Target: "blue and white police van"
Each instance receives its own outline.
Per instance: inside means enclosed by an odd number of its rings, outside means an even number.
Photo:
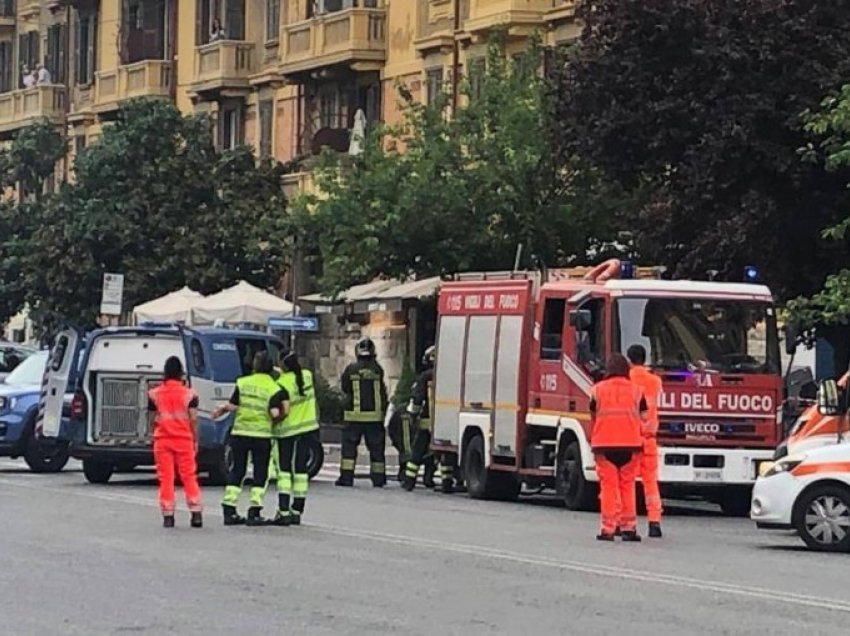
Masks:
[[[69,441],[71,456],[82,461],[85,477],[91,483],[105,484],[116,471],[127,471],[139,466],[154,466],[152,447],[153,418],[148,409],[148,391],[161,382],[164,363],[169,356],[176,356],[183,361],[188,383],[199,396],[199,471],[208,473],[214,485],[223,483],[231,462],[229,436],[233,421],[232,413],[213,421],[211,412],[231,396],[237,377],[251,372],[253,357],[257,351],[267,351],[276,362],[284,346],[281,340],[266,332],[212,327],[186,327],[170,324],[143,324],[138,326],[105,328],[83,335],[74,329],[66,329],[57,336],[45,373],[45,393],[39,412],[39,434],[43,437]],[[73,397],[63,411],[65,388],[80,349],[84,349],[76,379],[71,388]],[[311,475],[318,473],[323,459],[322,447],[316,434],[311,460]]]

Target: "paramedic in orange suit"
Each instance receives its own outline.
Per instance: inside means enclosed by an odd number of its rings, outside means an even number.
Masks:
[[[644,491],[649,529],[649,538],[661,538],[662,502],[658,482],[658,455],[657,436],[659,421],[657,404],[662,388],[661,379],[645,366],[647,354],[643,346],[637,344],[628,347],[627,356],[631,364],[630,380],[641,388],[647,405],[647,415],[643,429],[643,450],[640,467],[640,475]]]
[[[165,363],[163,383],[149,391],[149,410],[155,413],[154,430],[154,455],[159,485],[159,500],[165,528],[175,527],[175,473],[179,474],[184,489],[187,505],[191,514],[191,527],[202,528],[202,512],[201,491],[198,483],[196,460],[198,433],[198,397],[183,381],[183,365],[177,357],[169,357]]]
[[[637,532],[636,479],[639,471],[642,445],[642,421],[646,414],[647,405],[640,388],[629,379],[630,367],[628,360],[620,354],[613,354],[606,363],[606,377],[592,388],[590,407],[592,419],[591,444],[600,486],[601,530],[596,539],[603,541],[613,541],[619,525],[623,541],[634,542],[641,541]]]

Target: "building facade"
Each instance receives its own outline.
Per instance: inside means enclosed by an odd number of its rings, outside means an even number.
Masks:
[[[149,95],[173,101],[183,112],[207,112],[215,122],[218,143],[223,149],[247,142],[259,154],[287,161],[311,156],[325,146],[347,151],[356,116],[369,127],[379,121],[394,123],[400,118],[396,84],[403,83],[414,96],[424,101],[458,85],[460,78],[483,58],[489,32],[505,28],[509,48],[520,49],[533,33],[540,33],[548,45],[568,41],[577,35],[573,0],[0,0],[0,140],[10,138],[18,130],[43,118],[55,123],[69,139],[69,167],[76,152],[97,139],[101,131],[115,116],[122,100]],[[304,175],[296,175],[289,181],[291,187],[304,187]]]

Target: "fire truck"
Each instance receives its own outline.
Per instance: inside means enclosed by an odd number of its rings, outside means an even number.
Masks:
[[[435,370],[433,450],[458,463],[472,498],[516,499],[520,495],[554,489],[571,510],[590,510],[597,505],[598,481],[589,442],[591,421],[589,409],[591,387],[603,376],[606,357],[638,343],[647,349],[647,363],[663,381],[659,402],[659,477],[665,496],[699,495],[720,505],[727,515],[748,515],[752,487],[762,462],[770,462],[782,434],[782,379],[776,316],[771,291],[761,284],[635,278],[621,275],[626,268],[614,259],[576,276],[574,270],[463,274],[442,285],[438,303],[438,357]]]

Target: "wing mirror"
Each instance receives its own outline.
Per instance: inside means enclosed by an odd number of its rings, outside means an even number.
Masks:
[[[795,324],[791,323],[785,324],[784,330],[785,350],[788,355],[792,355],[795,353],[797,346],[797,341],[799,334],[798,330]]]
[[[843,393],[834,379],[821,381],[817,394],[817,398],[818,412],[823,415],[832,416],[841,414],[843,410]]]
[[[592,324],[592,314],[590,310],[582,309],[570,311],[569,318],[570,325],[577,331],[587,331]]]

